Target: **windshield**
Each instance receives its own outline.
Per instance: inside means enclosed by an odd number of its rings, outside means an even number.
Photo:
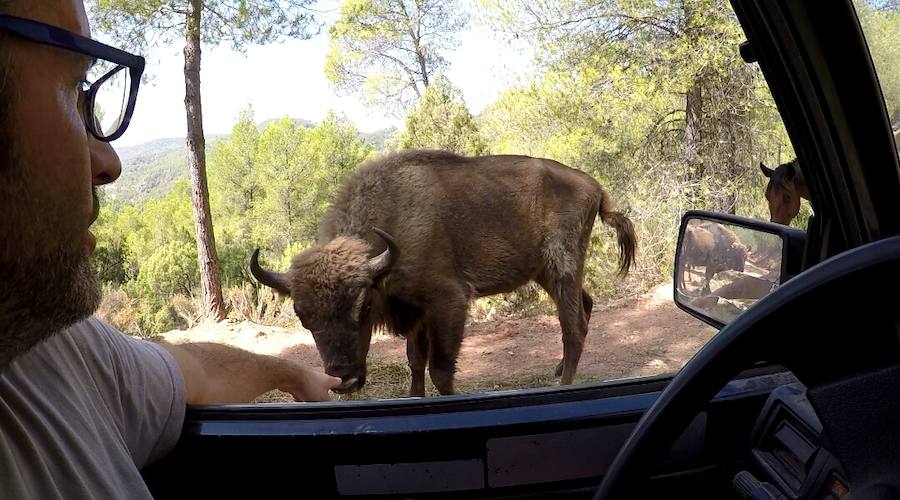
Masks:
[[[137,39],[150,77],[141,91],[129,130],[114,144],[124,164],[121,179],[103,190],[94,267],[106,287],[99,316],[131,335],[172,341],[215,341],[290,359],[340,376],[348,390],[340,399],[375,399],[451,392],[466,393],[602,382],[674,373],[717,332],[672,304],[675,253],[682,213],[702,208],[805,228],[811,209],[793,149],[759,67],[743,62],[737,49],[745,37],[727,0],[688,0],[676,2],[440,0],[346,0],[306,11],[292,28],[276,15],[268,32],[225,13],[205,17],[202,60],[202,128],[196,128],[198,107],[185,109],[185,65],[179,51],[186,41],[164,21],[167,12],[130,14],[115,4],[98,4],[90,13],[99,40],[122,45]],[[892,118],[900,117],[900,59],[896,55],[900,15],[892,2],[856,2]],[[744,238],[751,261],[704,275],[710,265],[684,271],[691,289],[715,288],[741,272],[763,280],[767,263],[780,261],[778,244]],[[292,401],[289,395],[273,391],[258,401]],[[154,25],[155,36],[129,36]],[[208,194],[197,188],[201,177],[208,179]],[[211,217],[195,223],[206,205]],[[407,153],[417,148],[445,152]]]
[[[856,9],[877,74],[889,116],[896,143],[897,138],[900,134],[900,63],[900,48],[896,42],[900,37],[900,3],[893,0],[854,0],[854,5]]]

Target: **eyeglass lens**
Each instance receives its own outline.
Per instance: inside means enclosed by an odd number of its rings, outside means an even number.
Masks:
[[[120,66],[113,70],[113,74],[108,76],[99,86],[96,90],[92,104],[93,117],[96,132],[102,137],[109,137],[116,133],[121,126],[126,114],[131,86],[131,76],[127,68]]]

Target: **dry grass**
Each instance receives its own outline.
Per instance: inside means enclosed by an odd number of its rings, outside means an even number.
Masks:
[[[368,361],[368,372],[366,385],[359,391],[349,394],[332,394],[333,400],[340,401],[371,400],[407,397],[410,375],[410,370],[406,364],[390,359],[370,359]],[[267,392],[256,399],[254,403],[277,403],[294,402],[290,394],[275,390]],[[436,392],[432,386],[431,391]]]
[[[368,372],[365,386],[359,391],[348,394],[336,395],[335,399],[342,401],[367,400],[383,399],[404,397],[408,395],[408,391],[411,374],[408,365],[404,362],[389,359],[369,358],[368,363]]]
[[[98,309],[94,314],[98,317],[124,332],[135,335],[142,336],[146,334],[141,328],[139,322],[140,311],[136,303],[127,293],[123,288],[108,285],[104,285],[102,292],[102,298],[101,303]]]
[[[407,397],[410,380],[410,371],[406,363],[388,359],[368,359],[368,373],[366,385],[359,391],[349,394],[333,394],[333,401],[352,401],[390,399]],[[541,388],[557,386],[560,379],[550,374],[540,374],[517,379],[510,378],[472,383],[458,383],[456,389],[458,394],[470,394],[517,389]],[[288,394],[277,390],[265,393],[256,399],[253,403],[286,403],[293,402],[293,398]],[[428,378],[426,372],[426,396],[439,396],[438,392]],[[576,377],[575,384],[594,381],[591,377]]]
[[[300,326],[294,313],[292,303],[289,299],[282,297],[268,289],[255,287],[249,283],[245,283],[241,286],[229,288],[224,291],[226,304],[230,312],[230,316],[236,319],[250,321],[261,325],[276,326],[288,328]]]
[[[191,297],[179,294],[172,297],[170,303],[176,314],[183,320],[184,324],[187,328],[192,328],[202,321],[204,309],[202,300],[198,294]]]

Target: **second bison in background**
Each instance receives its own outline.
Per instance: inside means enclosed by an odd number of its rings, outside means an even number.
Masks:
[[[363,386],[366,378],[366,359],[373,329],[379,326],[406,338],[411,378],[410,395],[424,396],[424,373],[427,364],[432,381],[441,394],[452,394],[454,375],[470,301],[474,298],[512,291],[534,279],[556,302],[563,337],[563,357],[556,371],[563,384],[571,384],[581,355],[592,308],[592,299],[582,287],[585,256],[595,218],[599,215],[602,221],[617,230],[621,273],[625,275],[635,260],[636,240],[631,221],[619,212],[613,211],[611,198],[591,176],[551,160],[519,156],[464,157],[441,151],[405,151],[369,161],[348,177],[323,218],[318,245],[294,257],[287,273],[268,272],[258,265],[258,248],[251,257],[251,272],[258,281],[294,298],[294,309],[304,326],[311,331],[327,373],[343,380],[337,391],[353,391]]]

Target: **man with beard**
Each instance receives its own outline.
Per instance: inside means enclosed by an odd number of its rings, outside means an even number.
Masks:
[[[132,114],[144,59],[92,41],[82,0],[0,0],[0,269],[0,496],[7,498],[150,498],[138,470],[172,449],[182,428],[186,404],[248,402],[268,390],[282,389],[300,400],[324,400],[340,380],[276,357],[258,355],[219,344],[158,344],[127,337],[91,315],[97,307],[101,295],[89,261],[96,242],[88,229],[99,213],[95,187],[112,182],[120,175],[120,163],[109,143],[123,133]],[[116,85],[126,92],[122,110],[108,109],[95,114],[94,99]],[[94,82],[86,82],[88,68],[99,58],[111,62],[109,73]]]

